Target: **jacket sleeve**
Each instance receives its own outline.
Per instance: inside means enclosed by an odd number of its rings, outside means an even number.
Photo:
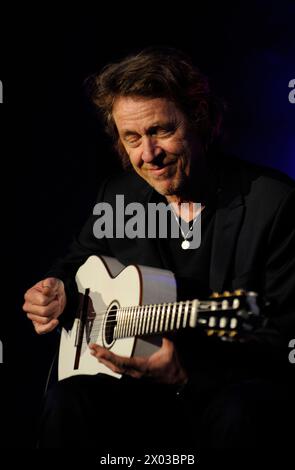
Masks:
[[[275,328],[284,340],[284,341],[295,337],[295,306],[294,302],[295,288],[295,220],[294,216],[295,200],[295,190],[285,198],[274,219],[273,225],[269,235],[266,264],[265,287],[265,293],[268,299],[274,303],[274,314],[269,323]]]
[[[72,320],[76,312],[78,301],[78,292],[75,280],[75,276],[78,269],[86,260],[91,255],[111,255],[108,245],[105,238],[97,239],[93,232],[94,223],[97,217],[92,213],[88,218],[81,231],[73,239],[73,241],[64,257],[56,259],[50,269],[46,274],[46,277],[56,277],[60,279],[64,282],[67,299],[67,303],[66,308],[61,317],[61,322],[64,323],[69,320]],[[95,203],[104,201],[105,192],[109,179],[104,180],[100,187]]]

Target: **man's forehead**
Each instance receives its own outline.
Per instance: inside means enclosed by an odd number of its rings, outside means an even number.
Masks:
[[[113,113],[120,114],[126,111],[135,110],[133,111],[140,110],[147,110],[151,109],[161,111],[166,109],[170,111],[173,109],[177,109],[175,103],[170,100],[166,98],[149,98],[138,96],[120,96],[115,99],[113,105],[113,110],[112,108]]]
[[[140,122],[149,126],[158,126],[165,122],[174,120],[178,111],[174,103],[164,98],[154,98],[150,99],[137,97],[118,97],[114,103],[113,110],[113,116],[117,125],[118,125],[126,130],[131,123]]]

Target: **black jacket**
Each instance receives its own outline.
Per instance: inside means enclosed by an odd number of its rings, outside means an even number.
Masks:
[[[294,304],[295,282],[295,224],[294,220],[295,186],[293,181],[276,171],[260,167],[236,159],[220,157],[214,161],[219,180],[210,269],[210,290],[219,292],[241,288],[256,291],[271,302],[274,307],[267,325],[258,331],[244,344],[227,344],[217,340],[204,338],[200,335],[190,332],[190,348],[187,340],[177,339],[184,363],[205,389],[225,381],[256,375],[267,374],[271,376],[279,375],[291,368],[288,362],[288,344],[290,339],[295,337],[295,311]],[[98,216],[91,215],[72,245],[68,254],[64,259],[58,260],[48,274],[61,278],[65,282],[67,294],[69,299],[67,311],[71,313],[76,299],[74,277],[79,266],[92,254],[103,254],[115,257],[125,265],[135,263],[170,269],[169,260],[157,240],[145,238],[131,240],[111,238],[98,240],[93,235],[93,225]],[[115,206],[115,194],[124,194],[126,204],[135,201],[147,204],[154,190],[143,180],[132,171],[106,180],[99,190],[97,202],[105,201]]]

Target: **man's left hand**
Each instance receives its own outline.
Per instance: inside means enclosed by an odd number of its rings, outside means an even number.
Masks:
[[[161,348],[150,356],[146,357],[124,357],[117,355],[101,346],[94,344],[90,344],[91,354],[97,358],[97,360],[106,366],[114,372],[121,374],[126,374],[135,378],[148,377],[157,382],[172,384],[185,384],[188,380],[186,371],[182,366],[177,352],[174,343],[166,338],[163,338]]]

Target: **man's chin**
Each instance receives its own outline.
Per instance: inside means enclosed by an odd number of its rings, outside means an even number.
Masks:
[[[169,179],[164,179],[161,181],[154,181],[150,182],[151,186],[160,194],[164,196],[168,196],[177,193],[179,189],[177,184]]]

